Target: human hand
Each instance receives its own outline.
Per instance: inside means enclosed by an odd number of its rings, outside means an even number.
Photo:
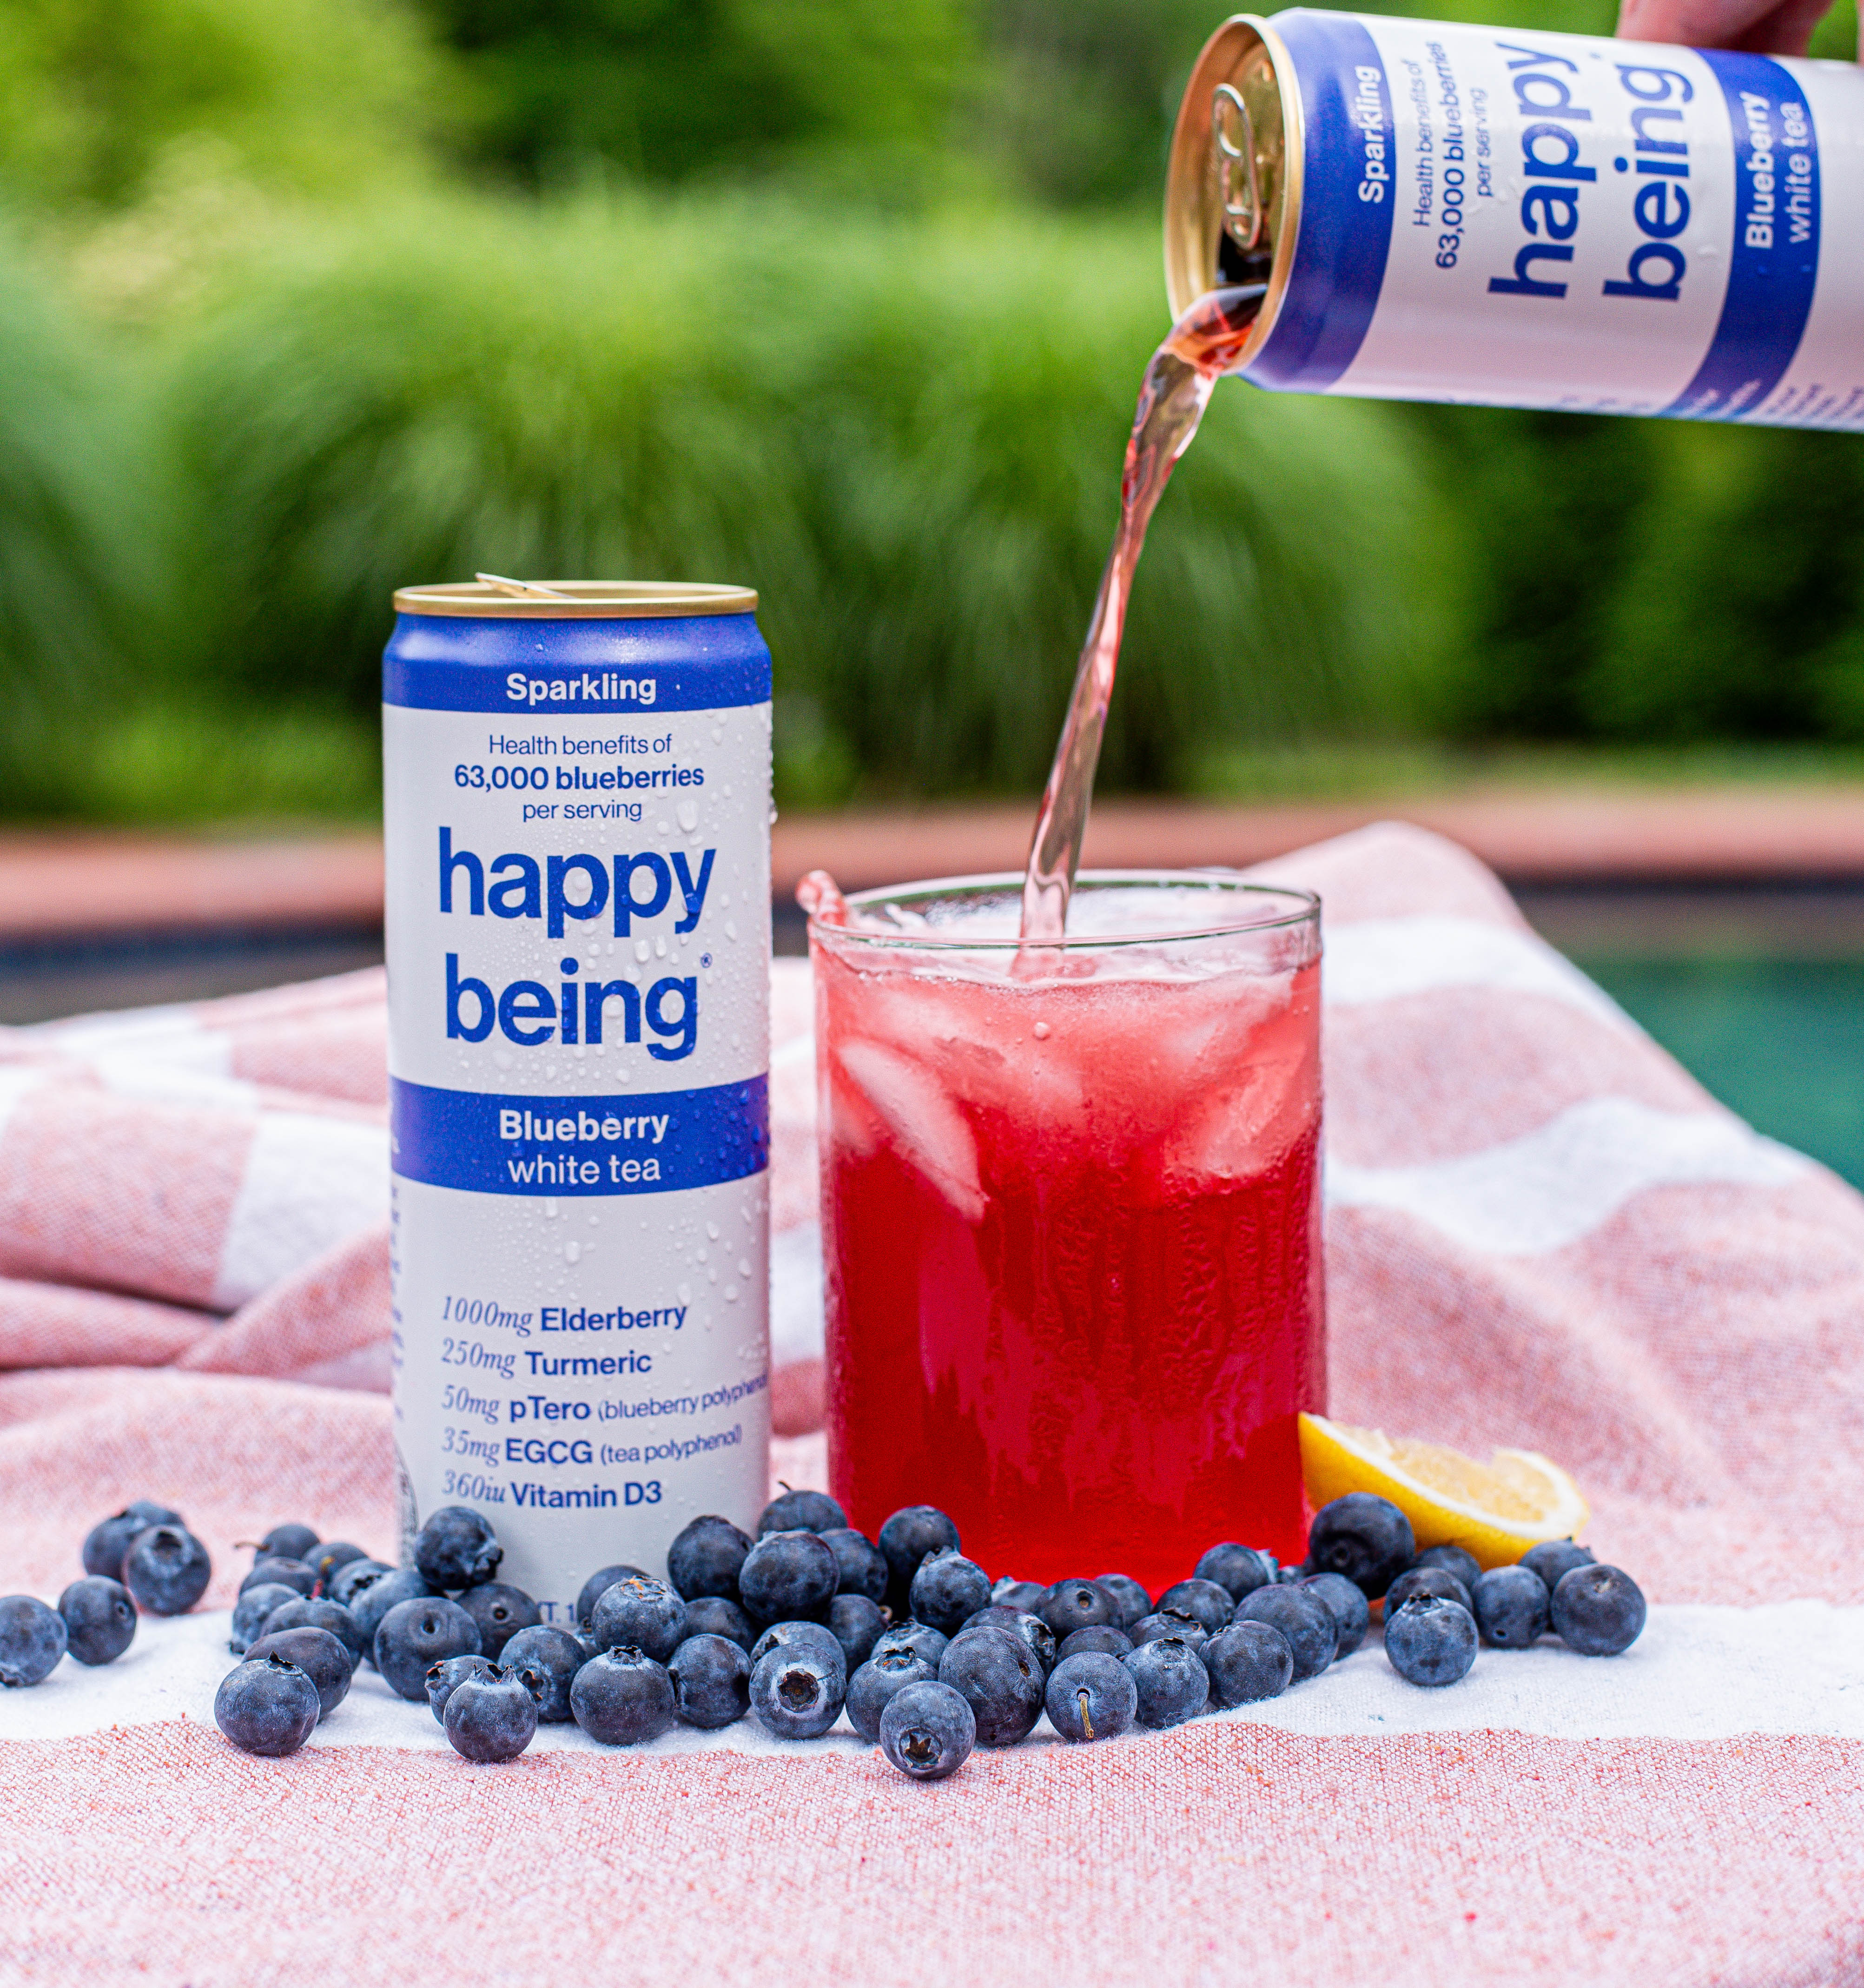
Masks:
[[[1623,39],[1790,56],[1805,56],[1814,29],[1828,9],[1831,0],[1622,0],[1616,33]]]

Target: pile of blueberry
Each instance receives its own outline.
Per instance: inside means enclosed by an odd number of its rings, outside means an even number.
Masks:
[[[1158,1598],[1118,1573],[1042,1584],[990,1576],[962,1553],[956,1526],[934,1506],[905,1507],[868,1540],[824,1493],[787,1490],[765,1510],[755,1540],[722,1516],[695,1518],[671,1544],[665,1581],[627,1564],[604,1567],[583,1584],[572,1628],[546,1624],[529,1596],[496,1579],[502,1550],[483,1516],[457,1506],[435,1512],[416,1537],[412,1567],[397,1568],[296,1524],[266,1534],[232,1613],[231,1648],[242,1658],[217,1692],[215,1718],[234,1744],[265,1756],[292,1753],[346,1695],[357,1665],[372,1662],[397,1696],[428,1704],[457,1751],[474,1762],[508,1761],[525,1750],[540,1723],[572,1721],[607,1744],[639,1744],[682,1723],[715,1730],[749,1714],[777,1737],[807,1740],[847,1720],[911,1778],[934,1780],[956,1770],[976,1747],[1014,1745],[1046,1716],[1062,1738],[1084,1743],[1274,1697],[1360,1647],[1382,1603],[1385,1652],[1399,1675],[1417,1685],[1448,1685],[1468,1673],[1481,1640],[1499,1649],[1529,1647],[1551,1629],[1582,1655],[1616,1655],[1642,1631],[1646,1606],[1634,1581],[1569,1540],[1536,1546],[1518,1564],[1487,1570],[1453,1545],[1418,1550],[1406,1515],[1385,1499],[1355,1493],[1323,1507],[1311,1526],[1306,1564],[1284,1567],[1267,1552],[1226,1542]],[[0,1601],[0,1682],[36,1683],[66,1649],[88,1664],[110,1661],[134,1635],[135,1608],[178,1614],[199,1598],[208,1575],[205,1552],[171,1512],[139,1504],[96,1527],[85,1543],[86,1579],[66,1591],[57,1614],[27,1597]]]
[[[0,1685],[25,1688],[43,1682],[66,1654],[87,1667],[108,1664],[120,1656],[134,1639],[138,1609],[154,1615],[181,1615],[193,1608],[208,1585],[212,1567],[207,1549],[187,1528],[179,1513],[161,1505],[139,1499],[92,1529],[81,1550],[85,1577],[66,1587],[55,1610],[32,1596],[0,1597]]]

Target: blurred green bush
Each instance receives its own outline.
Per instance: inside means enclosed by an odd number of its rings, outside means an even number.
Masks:
[[[180,341],[165,376],[167,428],[198,508],[186,534],[203,587],[182,675],[242,702],[283,698],[369,708],[394,583],[472,570],[749,578],[760,587],[783,702],[786,789],[820,800],[860,782],[866,789],[1030,788],[1044,775],[1110,531],[1133,392],[1161,317],[1149,228],[1008,215],[885,221],[739,195],[672,204],[594,199],[548,209],[417,206],[250,264]],[[1208,745],[1414,726],[1439,694],[1455,637],[1454,590],[1409,570],[1406,538],[1438,510],[1402,428],[1386,409],[1273,400],[1227,389],[1162,509],[1136,594],[1107,769],[1117,783],[1172,784]]]
[[[1132,395],[1164,319],[1155,213],[1164,146],[1183,73],[1219,11],[1182,0],[0,0],[0,794],[8,812],[149,820],[371,806],[377,664],[395,583],[490,567],[534,573],[739,576],[758,584],[777,662],[780,784],[786,800],[1033,789],[1044,770],[1109,532]],[[1362,783],[1378,766],[1431,766],[1444,742],[1589,742],[1690,750],[1732,740],[1864,742],[1864,491],[1856,438],[1274,397],[1226,384],[1160,511],[1140,576],[1105,765],[1107,785],[1250,791],[1297,763]],[[1524,25],[1602,29],[1610,0],[1451,0],[1438,11]],[[1820,52],[1847,53],[1849,28],[1832,21]]]
[[[16,201],[66,208],[120,205],[142,194],[175,153],[207,155],[266,187],[363,197],[425,169],[425,143],[463,113],[449,82],[450,59],[403,0],[0,0],[0,186]]]

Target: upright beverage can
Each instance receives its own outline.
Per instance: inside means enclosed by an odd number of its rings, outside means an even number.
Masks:
[[[384,661],[384,793],[394,1243],[394,1408],[404,1544],[437,1506],[469,1505],[492,1521],[506,1553],[499,1575],[532,1593],[550,1620],[567,1620],[588,1574],[615,1562],[659,1571],[668,1541],[695,1514],[718,1512],[748,1527],[767,1496],[769,881],[771,661],[747,590],[718,587],[556,582],[515,597],[480,583],[404,589]]]
[[[1864,71],[1850,63],[1707,51],[1585,36],[1294,8],[1268,18],[1234,16],[1208,42],[1189,83],[1172,141],[1165,219],[1167,283],[1175,314],[1207,290],[1240,286],[1258,299],[1252,335],[1232,370],[1270,389],[1855,430],[1864,422]]]

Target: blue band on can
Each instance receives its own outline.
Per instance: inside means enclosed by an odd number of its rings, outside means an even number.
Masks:
[[[1708,352],[1686,388],[1663,413],[1681,418],[1734,420],[1759,411],[1794,360],[1811,310],[1816,284],[1820,233],[1819,167],[1815,127],[1806,97],[1788,72],[1764,56],[1706,50],[1699,52],[1720,83],[1734,132],[1736,190],[1734,235],[1724,304]]]
[[[1301,211],[1288,286],[1272,331],[1244,374],[1264,388],[1319,392],[1333,386],[1355,359],[1377,306],[1389,255],[1395,193],[1394,120],[1389,83],[1382,57],[1365,26],[1351,17],[1297,8],[1275,15],[1274,25],[1289,49],[1301,90],[1306,127]]]
[[[418,708],[560,718],[577,715],[647,717],[655,712],[719,709],[766,703],[771,697],[771,658],[753,614],[729,616],[541,619],[401,615],[384,655],[384,702]]]
[[[391,1169],[402,1178],[465,1192],[530,1197],[590,1197],[671,1192],[740,1180],[763,1171],[769,1162],[768,1079],[762,1074],[736,1082],[681,1091],[562,1098],[454,1090],[391,1079]]]

